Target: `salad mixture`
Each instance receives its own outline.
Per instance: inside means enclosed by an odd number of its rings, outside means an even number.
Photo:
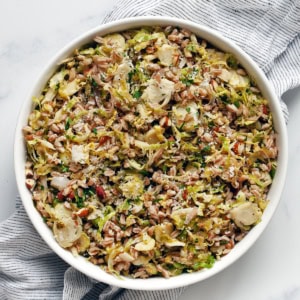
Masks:
[[[79,49],[61,63],[57,71],[49,80],[40,96],[33,99],[34,107],[23,130],[27,148],[26,183],[37,209],[53,233],[60,246],[82,256],[112,274],[143,278],[154,276],[168,277],[212,267],[215,261],[225,255],[258,223],[267,204],[267,194],[276,170],[277,153],[275,132],[269,107],[255,83],[232,54],[222,52],[187,30],[170,26],[140,28],[95,38],[93,42]]]

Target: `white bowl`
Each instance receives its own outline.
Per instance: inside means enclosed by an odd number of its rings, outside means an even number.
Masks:
[[[250,57],[240,48],[231,41],[208,27],[184,20],[167,17],[136,17],[117,21],[100,26],[87,32],[71,42],[52,58],[43,70],[40,76],[27,97],[21,111],[16,129],[14,151],[15,171],[18,188],[23,204],[30,219],[37,231],[53,251],[69,264],[90,277],[105,283],[129,289],[150,290],[160,290],[174,288],[189,285],[203,280],[216,274],[230,265],[243,255],[254,243],[262,233],[271,219],[279,202],[286,175],[288,150],[287,149],[287,134],[286,127],[278,99],[264,74]],[[73,50],[93,40],[96,35],[102,35],[148,25],[170,25],[182,27],[188,29],[223,51],[233,53],[249,73],[256,81],[265,98],[268,99],[273,116],[275,128],[278,134],[277,144],[279,149],[278,166],[273,183],[268,195],[270,202],[263,214],[261,222],[253,228],[245,238],[235,246],[233,250],[219,261],[210,269],[206,269],[193,273],[183,274],[167,279],[161,277],[145,279],[118,278],[105,272],[82,257],[75,257],[68,251],[60,247],[54,238],[52,232],[47,226],[33,204],[31,194],[25,186],[25,169],[26,151],[21,128],[26,125],[29,114],[32,108],[32,97],[40,94],[49,78],[57,68],[60,61],[72,54]]]

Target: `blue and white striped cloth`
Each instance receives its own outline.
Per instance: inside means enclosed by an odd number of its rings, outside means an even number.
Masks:
[[[105,22],[127,17],[146,15],[165,15],[178,17],[191,20],[212,27],[234,41],[241,47],[259,64],[270,80],[279,98],[285,91],[300,85],[300,0],[279,0],[275,1],[265,0],[218,0],[212,1],[206,0],[119,0],[111,13],[106,16]],[[49,300],[54,299],[74,300],[79,299],[106,299],[132,300],[177,299],[183,291],[183,288],[166,291],[157,291],[151,292],[127,290],[112,287],[102,283],[96,282],[69,266],[51,251],[34,229],[29,220],[19,199],[18,198],[16,211],[8,220],[0,224],[0,299],[7,300],[19,299],[26,300],[45,299]],[[287,120],[288,115],[286,107],[282,102],[282,107]]]

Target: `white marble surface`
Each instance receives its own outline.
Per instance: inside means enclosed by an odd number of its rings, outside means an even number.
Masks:
[[[79,34],[101,23],[104,16],[113,6],[115,0],[64,1],[56,0],[49,1],[31,0],[13,0],[7,1],[1,0],[0,5],[0,136],[1,140],[0,155],[0,221],[5,220],[14,210],[15,198],[18,193],[14,177],[13,160],[13,141],[14,131],[21,105],[43,66],[55,52]],[[283,299],[292,300],[300,300],[300,241],[299,237],[300,221],[300,191],[299,187],[300,151],[299,119],[300,113],[300,88],[289,92],[284,96],[290,111],[290,120],[288,125],[289,143],[289,162],[287,179],[281,202],[269,226],[258,241],[241,259],[221,273],[203,282],[189,287],[180,299],[221,300],[225,299],[236,300],[279,300]]]

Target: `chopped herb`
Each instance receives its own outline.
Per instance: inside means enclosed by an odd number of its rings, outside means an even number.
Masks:
[[[191,108],[189,107],[187,107],[186,110],[189,114],[191,110]]]
[[[61,171],[64,172],[64,173],[69,171],[69,167],[64,165],[61,165]]]
[[[162,198],[157,198],[153,200],[154,203],[158,203],[162,200],[164,199]]]
[[[199,152],[194,154],[193,159],[199,163],[200,163],[202,168],[206,167],[205,156],[209,154],[211,150],[211,147],[208,145],[206,146]]]
[[[229,68],[236,69],[238,68],[238,62],[236,58],[232,55],[231,55],[227,58],[226,62]]]
[[[182,241],[185,241],[187,237],[187,230],[185,229],[184,228],[178,236],[178,239]]]
[[[221,240],[220,243],[220,245],[225,245],[229,243],[227,240]]]
[[[132,83],[133,75],[134,77],[135,70],[133,70],[129,72],[128,75],[128,83]]]
[[[140,197],[136,197],[138,198],[133,199],[134,203],[138,203],[137,204],[141,202],[141,201]]]
[[[165,174],[167,171],[167,166],[165,165],[163,167],[162,165],[162,170]]]
[[[199,70],[198,69],[194,67],[192,71],[192,75],[195,76],[198,74]]]
[[[213,128],[215,125],[213,121],[209,121],[208,123],[208,127],[211,128]]]
[[[148,176],[152,174],[151,173],[145,170],[140,170],[139,173],[144,176]]]
[[[86,197],[87,196],[92,196],[96,194],[95,188],[94,187],[90,187],[83,190],[83,191]]]
[[[75,137],[75,135],[69,136],[71,135],[66,135],[66,138],[69,139],[73,140]]]
[[[93,128],[92,132],[96,135],[97,135],[97,129],[95,128]]]
[[[181,78],[181,82],[188,86],[189,86],[194,83],[194,80],[192,79],[183,78],[182,80]]]
[[[139,78],[139,70],[137,68],[137,67],[135,68],[128,73],[128,83],[130,83],[130,84],[134,81],[138,80]]]
[[[86,252],[82,253],[82,256],[86,258],[90,257],[90,253],[89,255],[88,251],[84,251]]]
[[[59,203],[61,202],[56,196],[53,200],[52,204],[54,207]]]
[[[76,202],[78,208],[83,208],[84,207],[83,198],[78,197],[78,200],[77,198]]]
[[[137,90],[133,92],[133,95],[132,93],[133,98],[137,99],[141,97],[142,93],[140,90]]]
[[[210,153],[211,149],[212,148],[208,145],[207,145],[200,151],[205,154],[206,154]]]
[[[180,78],[181,82],[189,86],[194,83],[195,76],[198,74],[199,70],[197,68],[189,69],[191,68],[186,68],[182,70],[182,77]]]
[[[203,168],[207,165],[206,164],[204,156],[205,152],[204,154],[201,150],[201,152],[197,153],[194,154],[193,159],[195,161],[201,164],[202,169]]]
[[[273,164],[269,173],[272,179],[274,178],[276,172],[276,168]]]
[[[253,94],[252,90],[249,88],[247,88],[246,91],[247,94]]]
[[[85,196],[84,192],[81,198],[80,196],[79,198],[78,193],[76,190],[75,195],[76,204],[78,208],[83,208],[84,206]]]
[[[225,93],[219,95],[220,100],[226,104],[229,104],[230,103],[228,97],[229,96]]]
[[[88,189],[88,194],[92,196],[93,195],[95,195],[95,191],[91,188]]]
[[[97,87],[98,85],[98,84],[93,77],[92,79],[91,77],[91,83],[93,87]]]
[[[179,128],[180,132],[182,130],[185,124],[185,122],[183,122]]]
[[[234,100],[234,104],[238,109],[240,107],[240,103],[237,99],[235,102]]]
[[[44,186],[42,185],[40,185],[40,189],[43,190],[44,190]]]
[[[68,117],[66,121],[65,128],[65,130],[68,130],[70,127],[71,119]]]

